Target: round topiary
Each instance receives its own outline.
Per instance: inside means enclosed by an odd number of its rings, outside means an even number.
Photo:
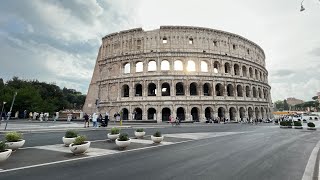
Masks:
[[[68,130],[67,132],[66,130],[65,137],[66,138],[74,138],[78,136],[78,133],[77,132],[72,130]]]
[[[74,140],[73,145],[80,145],[85,144],[86,138],[87,140],[86,136],[78,136],[77,138],[76,136],[75,142]]]
[[[153,136],[156,137],[161,137],[162,135],[160,131],[156,131],[158,132],[155,132]]]
[[[22,134],[17,132],[9,132],[5,134],[5,138],[7,142],[17,142],[21,140],[22,140]]]
[[[114,127],[112,128],[111,129],[111,134],[119,134],[120,133],[120,129],[115,127]]]
[[[128,134],[126,133],[121,133],[119,136],[118,141],[128,141],[129,139]]]
[[[139,128],[135,131],[138,132],[144,132],[144,129],[143,128]]]
[[[308,127],[315,127],[315,124],[312,122],[310,122],[306,125],[308,125]]]

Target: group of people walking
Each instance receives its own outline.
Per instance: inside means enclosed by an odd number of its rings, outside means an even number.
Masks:
[[[109,115],[110,114],[106,113],[103,118],[102,114],[95,113],[91,114],[93,115],[85,113],[84,116],[84,126],[85,128],[90,126],[90,121],[92,121],[92,127],[97,128],[98,126],[101,127],[107,127],[108,125],[109,119],[110,121],[109,116]],[[99,126],[98,124],[99,122]]]

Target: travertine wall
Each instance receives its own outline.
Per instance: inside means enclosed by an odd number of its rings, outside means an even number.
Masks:
[[[203,120],[207,118],[226,118],[236,121],[243,119],[265,118],[270,117],[270,108],[271,104],[270,93],[270,87],[268,83],[268,73],[265,67],[265,55],[262,49],[254,43],[240,36],[230,33],[206,28],[173,26],[162,26],[158,29],[144,32],[141,28],[118,32],[108,35],[103,38],[84,108],[84,112],[91,113],[95,111],[108,112],[112,115],[117,112],[122,112],[123,119],[141,119],[146,120],[150,119],[160,121],[167,120],[168,115],[177,116],[185,120]],[[156,94],[150,95],[148,86],[152,83],[156,86]],[[184,95],[177,93],[177,82],[183,85]],[[169,85],[169,94],[162,95],[163,85]],[[183,64],[183,70],[177,70],[175,66],[178,60]],[[190,71],[188,65],[195,63],[195,71]],[[142,71],[137,73],[139,64],[143,66]],[[141,94],[137,92],[137,85],[141,86]],[[152,63],[156,65],[156,69],[150,69]],[[99,98],[99,106],[94,104]],[[126,69],[127,65],[131,67]]]

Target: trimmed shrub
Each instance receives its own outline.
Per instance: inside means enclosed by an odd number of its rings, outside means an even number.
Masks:
[[[144,129],[142,128],[140,128],[135,131],[137,132],[144,132]]]
[[[302,126],[301,122],[297,121],[294,121],[294,126]]]
[[[22,140],[22,134],[17,132],[9,132],[5,134],[5,138],[7,142],[17,142],[21,140]]]
[[[287,126],[287,125],[286,121],[281,121],[280,124],[282,126]]]
[[[156,137],[161,137],[162,135],[160,131],[158,131],[154,133],[153,136]]]
[[[121,133],[119,136],[118,141],[128,141],[129,139],[128,134],[126,133]]]
[[[80,145],[85,144],[86,138],[87,140],[86,136],[81,136],[83,135],[76,137],[75,141],[73,142],[75,146],[76,145]]]
[[[8,146],[4,143],[6,142],[0,141],[0,152],[2,152],[6,151],[6,150]]]
[[[74,138],[78,136],[78,133],[77,132],[72,130],[68,130],[67,132],[66,130],[65,137],[66,138]]]
[[[315,127],[315,124],[311,122],[310,121],[307,125],[309,126],[307,127]]]
[[[112,128],[111,129],[111,134],[119,134],[120,133],[120,129],[115,127],[114,127]]]

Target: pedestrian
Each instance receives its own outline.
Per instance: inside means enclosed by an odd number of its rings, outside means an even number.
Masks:
[[[27,110],[24,110],[24,113],[23,118],[26,119],[27,115]]]
[[[109,119],[109,115],[107,111],[106,113],[105,116],[105,120],[106,128],[108,125]]]
[[[97,119],[98,117],[96,113],[95,112],[92,116],[93,127],[97,128]]]
[[[84,120],[84,128],[89,127],[89,117],[87,113],[85,113],[84,118],[85,122]]]
[[[59,116],[59,112],[56,112],[56,114],[54,118],[54,122],[56,122],[58,120]]]
[[[42,111],[39,116],[39,119],[42,123],[43,119],[43,117],[44,115]]]

